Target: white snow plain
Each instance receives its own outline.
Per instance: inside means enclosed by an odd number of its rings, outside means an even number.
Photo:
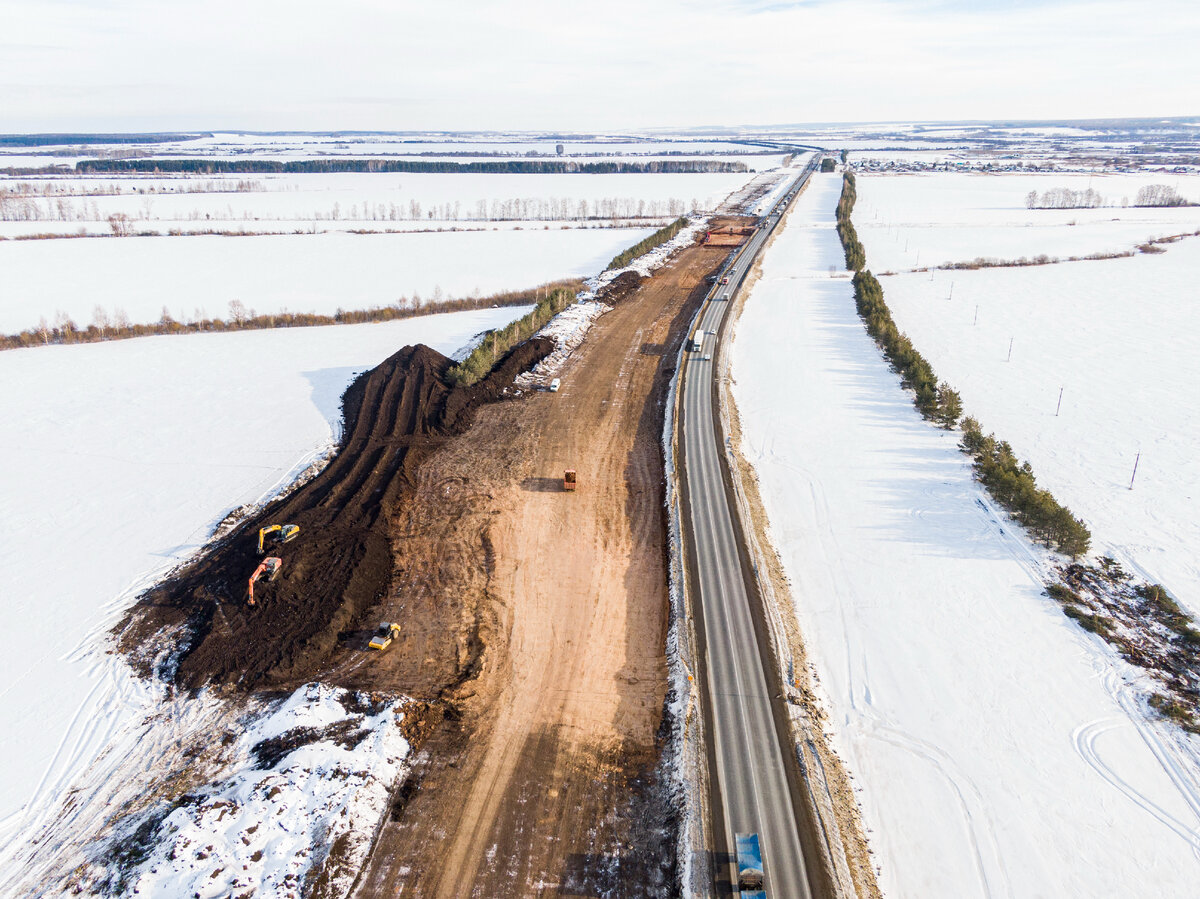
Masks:
[[[465,296],[528,288],[558,278],[590,275],[602,269],[616,254],[654,232],[652,228],[353,235],[342,233],[307,235],[232,237],[211,236],[86,239],[0,242],[0,270],[5,271],[0,291],[0,332],[11,333],[35,327],[43,316],[51,325],[60,310],[82,327],[92,323],[97,305],[111,317],[120,309],[135,323],[158,322],[165,307],[178,322],[229,316],[229,303],[235,299],[260,314],[288,311],[333,314],[338,310],[389,306],[402,297]]]
[[[920,418],[856,316],[850,282],[827,272],[845,268],[833,221],[841,177],[817,174],[763,261],[763,274],[748,300],[733,343],[733,375],[745,436],[743,451],[757,469],[773,541],[783,560],[835,745],[854,779],[885,896],[918,899],[1049,896],[1195,896],[1200,876],[1200,768],[1196,741],[1171,726],[1149,721],[1135,691],[1137,675],[1098,639],[1076,627],[1041,590],[1048,558],[997,510],[974,480],[953,434],[941,431]]]
[[[1129,251],[1149,239],[1196,231],[1200,226],[1200,207],[1138,208],[1121,204],[1134,202],[1141,187],[1165,183],[1190,200],[1200,203],[1200,176],[1161,173],[1096,175],[1040,174],[1035,175],[938,173],[917,175],[858,175],[854,225],[867,251],[868,266],[876,273],[968,262],[980,257],[1010,260],[1040,256],[1062,257]],[[1102,196],[1108,205],[1089,209],[1028,209],[1025,200],[1031,190],[1040,194],[1059,188],[1082,192],[1090,188]]]
[[[422,342],[448,355],[482,330],[505,325],[531,307],[508,307],[373,324],[144,338],[115,342],[0,352],[0,420],[6,422],[0,453],[0,561],[4,599],[0,638],[0,867],[48,821],[86,766],[146,709],[147,693],[118,658],[105,654],[107,630],[146,587],[199,550],[229,509],[265,501],[331,449],[340,426],[340,396],[353,377],[408,344]]]
[[[737,173],[529,174],[441,173],[355,173],[144,176],[49,176],[0,178],[0,234],[9,237],[50,232],[72,233],[82,228],[91,233],[110,233],[109,215],[128,215],[134,231],[272,229],[286,232],[312,225],[321,230],[333,228],[441,227],[495,220],[586,220],[590,217],[676,216],[692,210],[710,210],[754,177],[754,172]],[[759,170],[780,165],[781,155],[761,158]]]
[[[944,379],[961,392],[966,411],[1011,444],[1021,458],[1029,460],[1038,479],[1092,528],[1095,549],[1118,558],[1126,568],[1163,585],[1194,615],[1200,615],[1200,516],[1200,388],[1200,311],[1191,299],[1200,265],[1200,236],[1163,245],[1164,253],[1042,266],[896,275],[880,278],[893,317]],[[996,193],[972,194],[977,179],[957,175],[962,184],[945,196],[958,196],[968,211],[983,205]],[[860,228],[869,267],[889,242],[882,232]],[[1004,241],[1021,226],[966,229],[985,245]],[[929,180],[915,177],[904,191],[915,206],[897,217],[920,216],[918,189]],[[860,195],[875,196],[880,179],[860,179]],[[1187,215],[1200,228],[1200,209],[1159,210]],[[925,232],[919,228],[901,233],[920,246]],[[1105,225],[1096,225],[1094,247],[1105,245]]]

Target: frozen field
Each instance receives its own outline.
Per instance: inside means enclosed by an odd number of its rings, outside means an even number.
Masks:
[[[855,779],[886,896],[896,898],[1194,896],[1200,873],[1200,751],[1177,730],[1147,721],[1129,683],[1136,675],[1040,593],[1045,557],[995,511],[956,448],[956,436],[921,420],[855,315],[850,283],[827,273],[844,265],[832,220],[841,178],[817,175],[764,260],[764,273],[747,304],[733,347],[733,376],[745,434],[744,452],[758,470],[774,543],[785,565],[837,748]],[[933,355],[927,339],[915,333],[916,346]],[[994,424],[1007,437],[1010,425]]]
[[[1044,266],[896,275],[880,278],[894,317],[943,378],[961,392],[967,412],[1008,441],[1032,465],[1041,482],[1093,528],[1095,549],[1113,554],[1150,581],[1161,582],[1195,614],[1200,614],[1200,524],[1195,513],[1200,497],[1200,392],[1195,389],[1200,373],[1195,347],[1200,344],[1200,314],[1189,301],[1200,266],[1200,236],[1165,245],[1166,253]],[[1000,206],[1000,190],[1009,177],[950,176],[946,178],[861,179],[860,193],[879,198],[875,188],[886,184],[897,220],[915,220],[927,207],[936,221],[970,220]],[[1106,222],[1057,230],[1074,235],[1085,252],[1134,240],[1137,226],[1144,236],[1200,227],[1200,208],[1166,210],[1026,210],[1026,214],[1145,213],[1144,223]],[[984,255],[983,247],[1022,239],[1022,226],[985,225],[962,228],[955,240],[977,239],[978,245],[963,244],[968,256]],[[890,252],[885,230],[859,227],[871,269]],[[953,229],[912,227],[898,232],[915,244]],[[1097,191],[1134,190],[1146,177],[1111,182],[1093,179]],[[1180,179],[1179,192],[1200,194],[1200,179]],[[1018,176],[1009,192],[1016,196],[1031,179]],[[936,187],[941,180],[944,188],[922,199],[920,185]],[[1140,452],[1135,490],[1128,488]],[[1064,397],[1061,412],[1055,415],[1060,389]],[[978,184],[997,185],[980,194]]]
[[[1040,481],[1093,528],[1094,549],[1114,555],[1150,581],[1163,583],[1194,614],[1200,614],[1200,517],[1200,388],[1200,311],[1191,299],[1200,262],[1200,237],[1170,245],[1166,254],[1028,268],[945,273],[888,277],[880,279],[896,321],[933,364],[939,375],[960,390],[966,410],[1013,445],[1019,456],[1030,461]],[[1133,490],[1129,489],[1137,454],[1141,454]],[[951,277],[954,283],[953,300],[947,300]],[[1009,341],[1013,342],[1012,361],[1007,362]],[[1062,412],[1055,414],[1061,388]]]
[[[124,663],[104,653],[102,635],[142,590],[197,550],[229,509],[269,497],[329,449],[340,421],[340,395],[355,374],[371,367],[406,344],[423,342],[449,354],[480,332],[523,315],[528,307],[512,307],[378,324],[138,339],[109,343],[10,351],[0,354],[0,415],[7,424],[0,459],[6,486],[0,494],[0,565],[4,585],[0,656],[0,866],[45,820],[74,779],[138,712],[147,689],[127,675]]]
[[[262,174],[217,177],[205,175],[169,177],[107,176],[0,178],[0,234],[10,237],[48,232],[110,233],[109,216],[119,214],[130,216],[134,230],[199,230],[207,228],[273,228],[287,231],[316,223],[321,229],[354,226],[366,228],[415,227],[498,220],[579,222],[589,217],[677,216],[692,210],[709,211],[755,176],[754,172],[695,174],[466,174],[382,173]],[[779,166],[783,156],[760,157],[756,167],[760,170]]]
[[[1007,259],[1045,255],[1063,257],[1132,250],[1146,239],[1200,230],[1200,207],[1164,208],[1135,208],[1121,203],[1134,203],[1141,186],[1166,183],[1192,201],[1200,202],[1200,176],[1163,174],[1115,175],[1010,174],[978,175],[939,173],[922,175],[860,175],[857,180],[858,199],[852,220],[867,251],[868,266],[876,273],[972,261],[979,256]],[[1102,196],[1107,205],[1091,209],[1027,209],[1026,194],[1062,188],[1083,192],[1090,188]]]
[[[111,317],[122,310],[132,323],[159,321],[164,306],[177,321],[229,316],[229,303],[236,299],[260,314],[282,311],[332,314],[338,310],[389,306],[402,297],[468,296],[529,287],[563,277],[592,275],[602,270],[616,254],[652,233],[652,229],[598,229],[594,230],[513,231],[379,235],[325,234],[226,238],[218,236],[0,242],[0,332],[12,333],[36,326],[43,315],[51,323],[60,310],[84,328],[92,322],[97,305]]]

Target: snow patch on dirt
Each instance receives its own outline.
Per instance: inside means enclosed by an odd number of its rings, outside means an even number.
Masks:
[[[402,732],[404,699],[375,700],[315,682],[299,688],[273,711],[250,726],[238,739],[235,768],[229,778],[192,793],[162,820],[151,852],[125,880],[128,894],[212,897],[251,892],[259,896],[279,896],[299,892],[302,884],[322,878],[327,894],[338,895],[348,890],[369,849],[374,828],[387,811],[391,786],[403,772],[410,748]]]
[[[547,323],[535,336],[552,338],[556,343],[556,349],[530,370],[518,376],[514,382],[517,387],[524,389],[545,388],[560,371],[572,353],[583,341],[592,324],[598,317],[611,309],[608,305],[595,301],[582,301],[569,306]]]
[[[651,273],[662,266],[676,250],[693,244],[700,233],[708,228],[709,216],[690,219],[688,225],[679,231],[675,237],[633,260],[627,267],[607,269],[597,276],[585,281],[585,291],[578,296],[582,300],[592,300],[602,289],[624,272],[633,271],[644,277],[649,277]]]

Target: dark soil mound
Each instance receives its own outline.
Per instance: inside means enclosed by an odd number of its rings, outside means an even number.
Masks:
[[[597,293],[597,299],[610,305],[614,306],[633,295],[644,278],[635,271],[630,270],[621,273]]]
[[[452,361],[425,346],[406,347],[354,381],[343,396],[344,440],[335,458],[319,476],[242,524],[197,561],[145,595],[133,609],[122,636],[122,647],[144,659],[150,655],[141,645],[164,627],[186,622],[186,634],[174,677],[179,686],[192,689],[211,682],[237,683],[244,689],[306,678],[333,650],[339,633],[383,596],[391,580],[393,561],[387,529],[388,516],[409,491],[417,465],[432,449],[469,426],[476,407],[500,397],[513,378],[553,350],[553,340],[533,339],[515,348],[489,376],[470,388],[450,388],[443,378]],[[299,535],[288,544],[267,546],[265,554],[282,558],[282,570],[273,582],[260,581],[255,588],[256,607],[247,606],[247,580],[258,564],[257,529],[276,522],[300,525]]]

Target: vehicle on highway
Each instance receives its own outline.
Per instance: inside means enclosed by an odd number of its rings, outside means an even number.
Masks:
[[[738,833],[735,837],[736,858],[738,875],[737,887],[741,897],[765,897],[763,863],[758,833]]]

